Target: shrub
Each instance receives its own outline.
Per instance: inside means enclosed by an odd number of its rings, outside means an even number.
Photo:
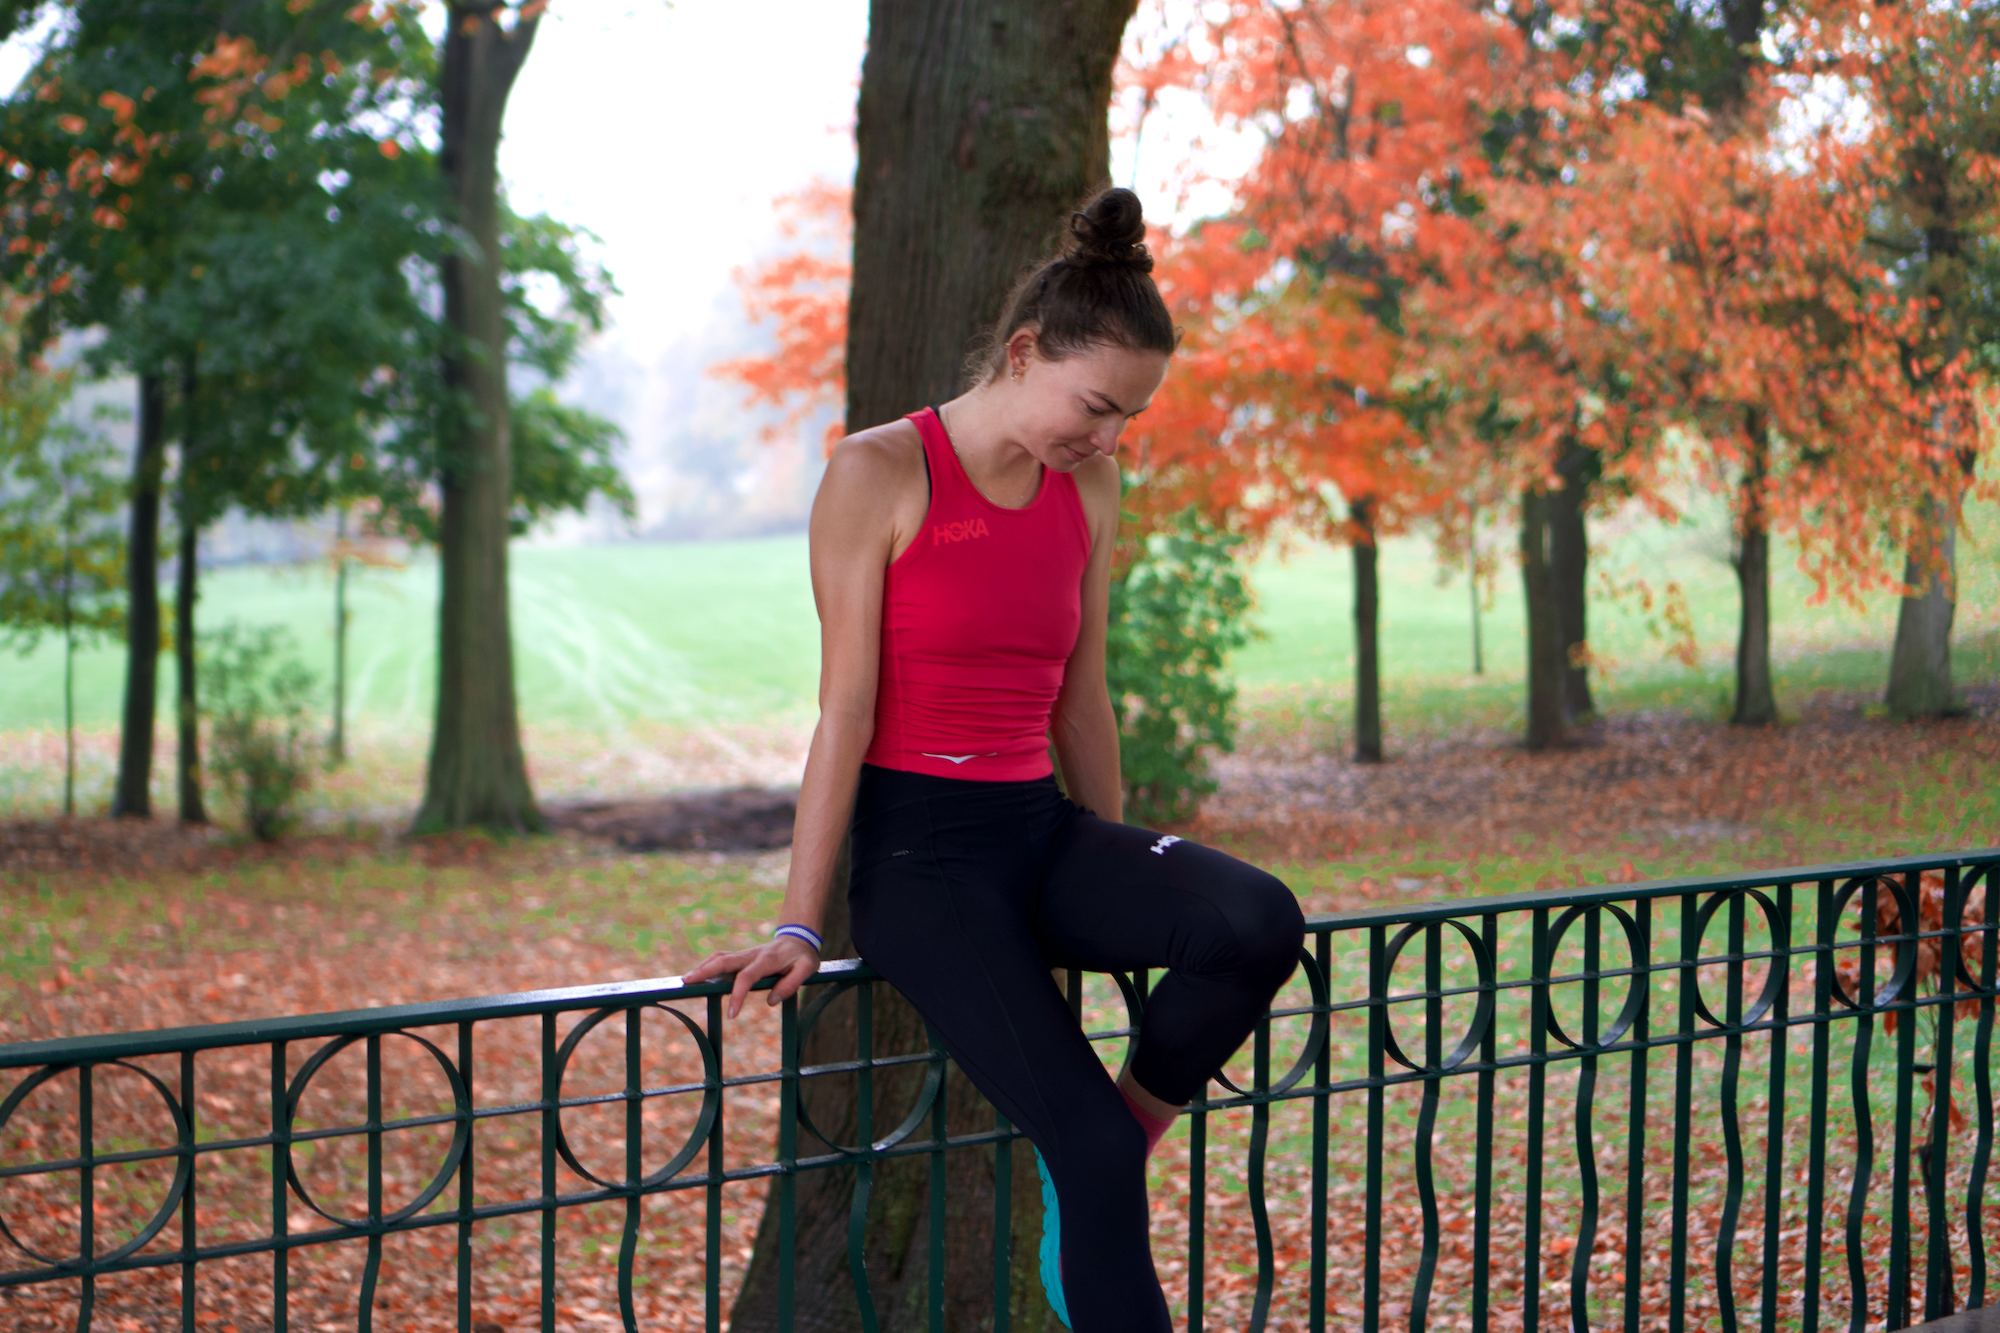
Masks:
[[[296,823],[296,800],[309,786],[311,770],[307,732],[314,677],[294,654],[288,632],[274,627],[251,629],[230,625],[204,637],[200,668],[203,710],[210,722],[210,769],[228,795],[238,804],[247,830],[261,841],[276,841]]]
[[[1180,821],[1192,816],[1200,799],[1217,786],[1208,775],[1207,754],[1234,749],[1236,687],[1223,673],[1226,656],[1253,636],[1244,618],[1251,599],[1234,554],[1244,540],[1219,529],[1192,507],[1178,515],[1169,529],[1144,537],[1137,557],[1111,587],[1106,676],[1119,724],[1128,820],[1145,824]]]

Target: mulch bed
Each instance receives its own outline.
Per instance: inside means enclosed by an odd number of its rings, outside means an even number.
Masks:
[[[609,802],[548,803],[543,809],[554,828],[613,843],[626,851],[761,851],[790,846],[798,792],[750,787],[737,787],[647,799]]]
[[[410,838],[394,827],[362,828],[353,833],[311,832],[263,845],[215,826],[184,825],[171,818],[123,819],[75,818],[0,820],[0,874],[70,871],[126,879],[173,873],[211,873],[268,860],[337,863],[403,846],[423,864],[484,863],[499,850],[497,841],[477,831]],[[548,802],[542,808],[554,832],[590,844],[631,852],[755,852],[789,846],[796,805],[796,790],[739,787],[612,802]]]

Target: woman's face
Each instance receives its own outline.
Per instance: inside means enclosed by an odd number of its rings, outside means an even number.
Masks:
[[[1018,379],[1010,375],[1003,385],[1010,396],[1008,417],[1012,436],[1040,462],[1058,472],[1069,472],[1098,454],[1112,455],[1127,421],[1146,408],[1165,378],[1169,358],[1163,353],[1104,344],[1054,362],[1040,356],[1031,332],[1024,330],[1008,343],[1009,371],[1019,369]]]

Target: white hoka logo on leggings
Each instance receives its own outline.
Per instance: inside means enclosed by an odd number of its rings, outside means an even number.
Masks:
[[[1154,854],[1163,856],[1167,848],[1184,840],[1177,835],[1164,835],[1148,849]]]

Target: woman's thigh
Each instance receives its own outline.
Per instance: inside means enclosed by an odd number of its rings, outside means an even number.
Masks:
[[[1294,894],[1275,876],[1225,853],[1189,840],[1081,813],[1070,823],[1053,852],[1037,904],[1035,928],[1044,952],[1055,965],[1101,970],[1164,968],[1196,974],[1244,970],[1288,972],[1297,955],[1303,922]]]

